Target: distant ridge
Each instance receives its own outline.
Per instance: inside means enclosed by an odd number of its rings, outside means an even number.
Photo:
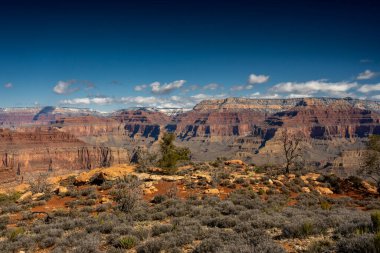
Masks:
[[[196,111],[207,111],[212,110],[216,111],[231,110],[252,110],[272,113],[289,109],[295,106],[303,105],[330,106],[328,105],[350,106],[362,109],[375,111],[376,112],[380,112],[380,101],[354,99],[349,97],[345,98],[329,98],[325,97],[319,98],[301,98],[267,99],[245,98],[229,97],[231,98],[205,100],[197,104],[193,109]]]

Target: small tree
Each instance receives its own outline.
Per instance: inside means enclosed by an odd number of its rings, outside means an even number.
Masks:
[[[376,183],[378,192],[380,193],[380,135],[370,135],[369,140],[366,151],[365,150],[364,156],[361,173],[373,179]]]
[[[288,129],[284,129],[281,134],[281,135],[280,141],[281,139],[285,160],[285,172],[286,174],[290,173],[290,167],[296,162],[297,158],[301,156],[300,152],[301,150],[300,145],[302,140],[301,136],[295,134],[290,132]]]
[[[173,142],[174,142],[176,136],[172,133],[165,133],[162,138],[160,144],[160,149],[161,157],[158,162],[158,166],[164,169],[166,173],[171,174],[175,172],[176,170],[175,166],[176,166],[178,161],[183,161],[190,160],[190,151],[188,148],[176,147]]]

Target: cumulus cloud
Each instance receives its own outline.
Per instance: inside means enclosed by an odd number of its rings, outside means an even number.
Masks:
[[[151,89],[152,93],[157,94],[167,94],[173,91],[182,87],[186,81],[184,80],[178,80],[170,83],[166,83],[162,85],[161,86],[160,82],[154,82],[150,84]]]
[[[13,88],[13,84],[9,82],[9,83],[4,84],[4,88],[8,89]]]
[[[65,105],[89,105],[93,104],[96,105],[119,104],[123,104],[128,107],[144,107],[173,108],[192,108],[196,104],[203,100],[207,99],[220,98],[224,98],[228,96],[226,94],[210,95],[201,93],[191,96],[173,96],[165,98],[152,96],[140,96],[132,97],[132,96],[116,98],[110,97],[89,97],[69,99],[64,100],[60,101],[60,104]]]
[[[235,91],[250,90],[254,88],[254,84],[259,84],[267,82],[269,80],[269,76],[261,75],[250,74],[248,78],[247,83],[246,85],[236,85],[231,87],[230,89],[231,91]]]
[[[290,94],[286,96],[288,97],[286,98],[304,98],[311,97],[311,95],[307,94]]]
[[[366,80],[374,78],[376,75],[376,73],[371,71],[372,70],[365,70],[364,72],[360,73],[357,77],[358,80]]]
[[[134,88],[135,91],[140,91],[145,90],[148,86],[145,84],[141,85],[136,85]]]
[[[277,93],[273,94],[270,93],[262,94],[260,92],[256,92],[248,96],[249,98],[262,99],[275,99],[280,98],[282,97],[278,94]]]
[[[205,90],[215,90],[219,88],[220,87],[219,84],[215,83],[211,83],[206,85],[202,88]]]
[[[380,91],[380,83],[376,84],[370,85],[362,85],[358,90],[358,91],[363,93],[367,93],[375,91]]]
[[[75,92],[79,90],[79,87],[72,87],[73,85],[76,81],[75,80],[71,80],[69,81],[58,81],[58,83],[54,86],[53,91],[57,94],[61,94],[59,95],[66,94],[67,94]]]
[[[317,80],[315,81],[311,81],[300,83],[294,82],[290,82],[280,83],[274,86],[270,89],[272,92],[285,93],[299,94],[306,95],[313,95],[317,93],[329,93],[327,94],[341,97],[349,95],[348,91],[353,88],[357,87],[358,84],[355,82],[349,83],[351,82],[328,82],[325,80]]]
[[[380,95],[375,95],[370,98],[377,100],[380,100]]]
[[[269,76],[262,75],[258,75],[253,74],[249,75],[248,82],[250,84],[259,84],[267,82],[269,80]]]
[[[80,90],[80,89],[89,90],[96,88],[95,84],[92,82],[88,80],[80,80],[72,79],[74,80],[64,81],[61,80],[57,82],[57,83],[53,88],[54,93],[58,94],[60,95],[73,93]]]
[[[236,91],[249,90],[253,89],[254,86],[251,84],[247,84],[249,85],[239,85],[233,86],[229,89],[232,91]]]

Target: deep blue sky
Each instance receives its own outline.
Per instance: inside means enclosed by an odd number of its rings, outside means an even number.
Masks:
[[[260,97],[319,96],[349,96],[373,99],[380,99],[380,36],[380,4],[375,1],[330,0],[300,1],[269,0],[255,1],[137,1],[133,3],[114,1],[38,1],[0,0],[0,107],[43,105],[61,105],[82,106],[105,110],[137,105],[188,106],[204,98],[235,96]],[[248,83],[250,73],[259,77]],[[157,90],[153,91],[154,82],[160,83]],[[135,90],[136,85],[140,87],[140,91]],[[54,90],[57,83],[62,85]]]

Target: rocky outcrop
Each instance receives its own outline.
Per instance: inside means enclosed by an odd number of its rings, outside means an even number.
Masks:
[[[41,172],[56,174],[66,173],[71,171],[82,170],[86,170],[99,167],[108,167],[114,164],[128,163],[130,158],[127,150],[119,147],[99,146],[90,145],[78,139],[73,135],[58,130],[54,128],[42,128],[32,128],[16,130],[10,130],[6,129],[0,130],[0,157],[1,161],[0,168],[0,183],[10,183],[16,181],[26,180]]]
[[[358,167],[357,160],[369,134],[380,134],[380,102],[349,99],[317,98],[271,99],[228,98],[224,99],[202,101],[191,111],[172,116],[160,112],[146,109],[121,110],[107,115],[84,109],[58,108],[54,107],[34,108],[0,109],[0,177],[3,182],[13,181],[29,173],[40,171],[86,170],[97,167],[105,167],[115,164],[128,162],[136,147],[146,147],[149,151],[157,149],[158,140],[164,131],[174,132],[178,135],[177,144],[191,148],[193,160],[210,160],[223,156],[234,158],[257,164],[281,162],[282,153],[278,135],[284,127],[303,137],[305,142],[303,149],[305,159],[324,168],[330,165],[335,168]]]

